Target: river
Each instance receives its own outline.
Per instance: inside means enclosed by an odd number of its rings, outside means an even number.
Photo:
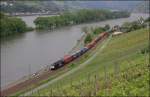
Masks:
[[[81,28],[85,26],[93,27],[100,26],[104,26],[105,24],[109,24],[112,26],[116,25],[120,25],[124,22],[132,21],[136,20],[140,17],[142,16],[144,18],[148,17],[148,14],[130,14],[132,15],[128,18],[117,19],[113,20],[109,20],[101,22],[92,23],[88,23],[77,25],[66,27],[61,28],[51,31],[43,31],[39,32],[33,31],[14,36],[4,39],[1,42],[1,86],[3,87],[27,75],[35,72],[39,70],[47,65],[49,65],[65,55],[66,54],[76,45],[78,39],[80,39],[83,34]],[[38,16],[27,16],[23,17],[20,17],[30,26],[35,27],[34,23],[33,25],[33,20]]]

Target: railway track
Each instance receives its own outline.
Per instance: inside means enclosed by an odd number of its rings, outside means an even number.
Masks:
[[[99,53],[102,52],[102,51],[107,45],[111,39],[112,37],[112,35],[110,35],[107,40],[103,42],[103,44],[99,50],[97,51],[99,52],[97,52],[91,57],[86,61],[85,62],[81,64],[77,67],[71,70],[56,78],[52,80],[47,83],[40,86],[30,91],[29,91],[22,95],[20,96],[29,96],[33,94],[31,93],[34,93],[40,90],[41,89],[42,89],[50,85],[59,80],[60,80],[65,77],[77,71],[85,66],[95,58],[96,58]]]
[[[32,90],[33,91],[29,90],[32,89],[27,86],[30,86],[37,83],[37,85],[40,81],[48,79],[50,75],[57,73],[58,70],[65,68],[65,66],[57,70],[53,71],[47,71],[44,73],[43,73],[37,77],[32,77],[32,78],[21,82],[17,84],[6,89],[1,91],[1,96],[6,96],[14,94],[18,91],[23,90],[25,90],[30,91],[26,93],[22,96],[26,96],[29,95],[34,92],[38,91],[38,90],[43,88],[59,80],[68,75],[73,73],[81,68],[82,68],[86,65],[92,60],[96,57],[97,54],[95,53],[93,56],[83,63],[78,66],[78,67],[73,69],[68,72],[63,74],[63,75],[60,76],[45,84],[41,85],[38,87]],[[101,50],[102,48],[103,50],[105,46],[108,42],[108,40],[110,40],[112,36],[109,36],[109,37],[105,43],[100,49]]]

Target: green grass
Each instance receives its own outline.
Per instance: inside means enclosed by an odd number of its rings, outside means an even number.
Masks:
[[[50,77],[46,79],[32,85],[27,87],[26,89],[22,90],[19,91],[11,95],[12,96],[18,96],[25,93],[26,92],[37,87],[42,84],[46,83],[51,80],[54,79],[59,76],[71,70],[79,65],[91,57],[98,49],[99,48],[94,48],[94,50],[89,51],[85,54],[79,58],[75,60],[69,64],[67,64],[69,65],[65,67],[67,68],[60,68],[57,72],[56,70],[57,73],[52,74],[54,75],[50,75]]]
[[[148,62],[148,57],[146,54],[144,55],[140,53],[141,49],[142,49],[148,45],[148,29],[142,29],[140,30],[134,31],[126,34],[115,37],[112,38],[112,39],[104,50],[100,53],[98,55],[93,61],[88,64],[83,68],[72,74],[67,76],[60,80],[39,91],[38,93],[35,93],[32,95],[37,96],[42,95],[47,96],[52,95],[59,96],[61,95],[78,96],[85,95],[83,96],[94,95],[115,95],[113,96],[122,95],[141,95],[148,95],[148,84],[144,82],[150,79],[148,79],[148,74],[143,71],[147,71],[146,66]],[[91,51],[76,61],[75,62],[74,61],[72,66],[68,65],[66,69],[65,68],[66,72],[74,68],[82,63],[95,53],[101,46],[100,44],[94,51]],[[124,75],[131,74],[128,76],[132,79],[130,81],[126,81],[128,80],[120,75],[124,74],[126,74]],[[139,72],[142,76],[134,78],[137,74],[136,72],[131,72],[137,70],[139,70]],[[115,74],[117,70],[119,74],[116,80],[114,76],[118,74],[117,73]],[[60,69],[59,73],[61,76],[61,72],[65,71]],[[107,82],[111,83],[110,86],[105,83]],[[106,87],[110,87],[110,89],[106,88],[105,84],[109,86]],[[56,74],[52,76],[60,76]],[[137,84],[134,84],[136,80]],[[141,83],[141,85],[137,85]],[[143,86],[142,88],[139,86]],[[136,69],[134,70],[135,67]]]
[[[118,74],[110,74],[109,78],[108,79],[108,83],[106,84],[105,83],[104,80],[100,82],[104,83],[102,84],[101,85],[102,89],[98,91],[97,95],[107,96],[105,95],[113,96],[117,96],[115,95],[120,96],[148,96],[149,88],[149,81],[150,81],[148,77],[149,72],[148,69],[148,64],[145,63],[144,60],[145,62],[145,58],[142,54],[140,57],[139,55],[136,59],[132,60],[131,66],[125,69],[119,71]],[[120,64],[123,65],[124,65],[124,63]],[[105,85],[107,86],[105,88]]]

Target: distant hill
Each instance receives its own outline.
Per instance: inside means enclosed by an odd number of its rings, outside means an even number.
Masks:
[[[150,4],[150,1],[144,1],[142,2],[135,7],[133,11],[134,12],[147,13],[149,13],[150,11],[149,12],[150,6],[149,8]]]
[[[74,9],[80,9],[84,8],[93,9],[106,9],[121,10],[125,10],[132,11],[132,9],[134,9],[137,5],[138,4],[142,2],[140,1],[63,1],[65,2],[61,3],[61,5]],[[59,5],[58,1],[54,2],[57,3]]]
[[[31,1],[27,0],[22,1],[17,0],[14,0],[10,1],[1,2],[0,6],[1,10],[1,11],[10,13],[17,12],[51,12],[49,13],[57,12],[61,12],[65,10],[69,10],[69,11],[81,9],[104,9],[121,10],[126,10],[132,12],[130,11],[139,12],[148,12],[148,3],[143,3],[143,1],[69,1],[65,0],[59,1],[47,1],[35,0]],[[144,5],[147,4],[146,6]]]
[[[60,7],[59,7],[52,1],[38,1],[40,0],[34,1],[36,0],[31,1],[27,0],[29,1],[24,0],[24,1],[19,0],[21,1],[17,0],[18,1],[14,0],[12,1],[2,1],[0,4],[1,11],[8,13],[23,12],[37,12],[35,13],[40,12],[45,12],[49,11],[51,12],[55,12],[59,11]]]

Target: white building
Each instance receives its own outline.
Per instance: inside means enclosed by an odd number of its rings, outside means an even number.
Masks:
[[[124,33],[122,32],[113,32],[112,36],[113,35],[114,36],[119,35]]]

